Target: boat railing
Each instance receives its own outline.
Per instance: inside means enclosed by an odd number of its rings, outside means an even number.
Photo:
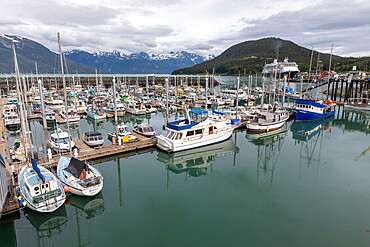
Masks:
[[[61,190],[59,189],[55,189],[57,190],[50,191],[37,196],[33,198],[33,202],[34,204],[38,204],[42,202],[45,202],[53,198],[55,198],[61,195]]]

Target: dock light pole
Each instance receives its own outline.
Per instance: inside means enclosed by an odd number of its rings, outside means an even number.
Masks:
[[[168,78],[165,79],[166,89],[166,122],[168,125],[169,119],[169,111],[168,109],[169,105],[169,101],[168,86],[168,82],[169,82]]]
[[[113,79],[113,93],[114,107],[115,123],[116,142],[117,143],[119,143],[118,138],[119,140],[118,131],[118,122],[117,111],[116,94],[116,81],[114,76]]]
[[[44,135],[45,135],[46,149],[48,150],[50,146],[49,145],[48,135],[47,126],[46,118],[45,113],[44,96],[43,89],[43,85],[42,80],[39,79],[38,82],[39,91],[40,95],[41,107],[43,123]]]

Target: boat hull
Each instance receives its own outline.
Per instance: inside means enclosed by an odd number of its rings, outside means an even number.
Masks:
[[[328,113],[325,113],[321,114],[307,111],[299,110],[298,111],[297,109],[293,111],[293,116],[295,120],[299,122],[308,121],[315,121],[327,118],[334,116],[335,112],[336,111],[332,111]]]
[[[74,187],[69,184],[68,184],[62,180],[60,180],[64,186],[68,186],[70,189],[69,191],[73,194],[80,196],[94,196],[98,194],[102,189],[103,187],[103,180],[99,185],[89,188],[85,189],[81,189],[83,190]]]
[[[251,132],[265,132],[275,130],[281,128],[284,124],[286,120],[279,121],[279,122],[264,124],[259,124],[247,123],[246,126],[247,130]]]
[[[157,136],[158,141],[157,146],[159,148],[164,151],[169,152],[176,152],[200,147],[213,144],[227,140],[232,134],[234,129],[235,128],[231,128],[227,130],[226,130],[222,133],[220,133],[216,135],[209,135],[202,138],[198,140],[192,141],[183,141],[176,143],[172,143],[167,140],[167,138],[161,136]]]

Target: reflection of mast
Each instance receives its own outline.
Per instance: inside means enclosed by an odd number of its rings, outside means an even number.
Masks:
[[[237,152],[234,152],[233,163],[233,168],[235,168],[236,164],[236,156]],[[237,143],[237,134],[235,134],[235,146]],[[238,108],[238,105],[237,106]]]
[[[252,141],[257,147],[257,184],[259,180],[259,170],[261,167],[265,175],[266,175],[268,171],[271,171],[271,176],[270,180],[271,186],[273,181],[274,170],[277,164],[281,150],[281,148],[284,142],[287,131],[284,127],[278,130],[272,131],[270,133],[252,134],[247,134],[248,139],[252,139]],[[270,160],[272,162],[270,170],[269,168]]]
[[[117,158],[117,164],[118,172],[119,192],[120,207],[123,207],[122,190],[121,172],[120,163],[120,158]]]
[[[81,238],[80,227],[78,214],[77,207],[75,207],[76,221],[77,229],[78,245],[78,246],[82,246],[81,242]]]
[[[167,191],[171,190],[170,189],[170,175],[169,170],[167,165],[166,164],[167,176]]]

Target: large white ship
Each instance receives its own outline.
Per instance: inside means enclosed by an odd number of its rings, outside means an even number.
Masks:
[[[276,70],[276,76],[277,78],[281,78],[285,76],[286,75],[290,77],[291,78],[295,76],[299,71],[298,66],[296,62],[290,62],[289,63],[288,58],[285,58],[283,62],[277,62],[276,58],[273,63],[267,64],[264,67],[262,73],[267,78],[274,75]]]

